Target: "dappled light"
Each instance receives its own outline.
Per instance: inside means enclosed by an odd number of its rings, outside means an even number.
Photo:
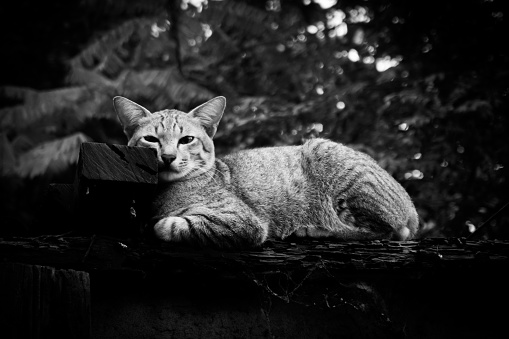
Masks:
[[[360,60],[360,57],[358,51],[354,49],[350,49],[348,52],[348,59],[353,62],[356,62]]]
[[[337,4],[337,0],[313,0],[313,2],[317,3],[322,9],[327,9]],[[304,4],[309,4],[311,1],[308,1],[304,0]]]
[[[387,70],[392,67],[395,67],[401,62],[402,58],[400,57],[395,58],[391,58],[388,56],[383,56],[385,57],[376,59],[376,67],[377,71],[382,72],[383,72]]]

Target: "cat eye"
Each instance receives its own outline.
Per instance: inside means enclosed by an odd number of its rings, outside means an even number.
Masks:
[[[159,142],[158,138],[157,138],[153,136],[147,135],[149,136],[144,136],[143,139],[148,142],[157,143]]]
[[[194,137],[192,136],[186,136],[182,138],[179,141],[180,144],[187,144],[191,143],[194,139]]]

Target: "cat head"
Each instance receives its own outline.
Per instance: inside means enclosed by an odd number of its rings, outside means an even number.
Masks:
[[[159,165],[159,180],[167,182],[185,180],[195,177],[206,172],[213,166],[215,158],[214,147],[212,139],[215,134],[226,104],[226,99],[221,96],[214,98],[186,113],[172,109],[168,109],[152,113],[142,106],[130,100],[117,95],[113,100],[115,110],[126,134],[129,146],[138,146],[156,148]]]

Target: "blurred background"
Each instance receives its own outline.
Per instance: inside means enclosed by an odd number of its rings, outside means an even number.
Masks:
[[[262,146],[299,144],[312,137],[329,138],[370,154],[405,187],[415,202],[427,237],[463,237],[475,233],[480,238],[509,238],[508,180],[509,140],[508,102],[509,88],[509,55],[505,52],[509,20],[504,0],[427,1],[303,0],[237,1],[164,0],[15,0],[0,3],[0,29],[2,48],[0,55],[0,235],[33,235],[55,232],[51,224],[42,224],[39,217],[48,183],[72,183],[81,141],[90,141],[123,144],[127,143],[112,107],[112,97],[120,94],[152,110],[175,108],[186,111],[219,94],[227,97],[227,108],[215,140],[218,155],[242,149]]]

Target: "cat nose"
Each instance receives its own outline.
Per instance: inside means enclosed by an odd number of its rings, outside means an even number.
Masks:
[[[166,165],[170,165],[176,158],[176,155],[170,154],[162,154],[161,157],[163,161]]]

